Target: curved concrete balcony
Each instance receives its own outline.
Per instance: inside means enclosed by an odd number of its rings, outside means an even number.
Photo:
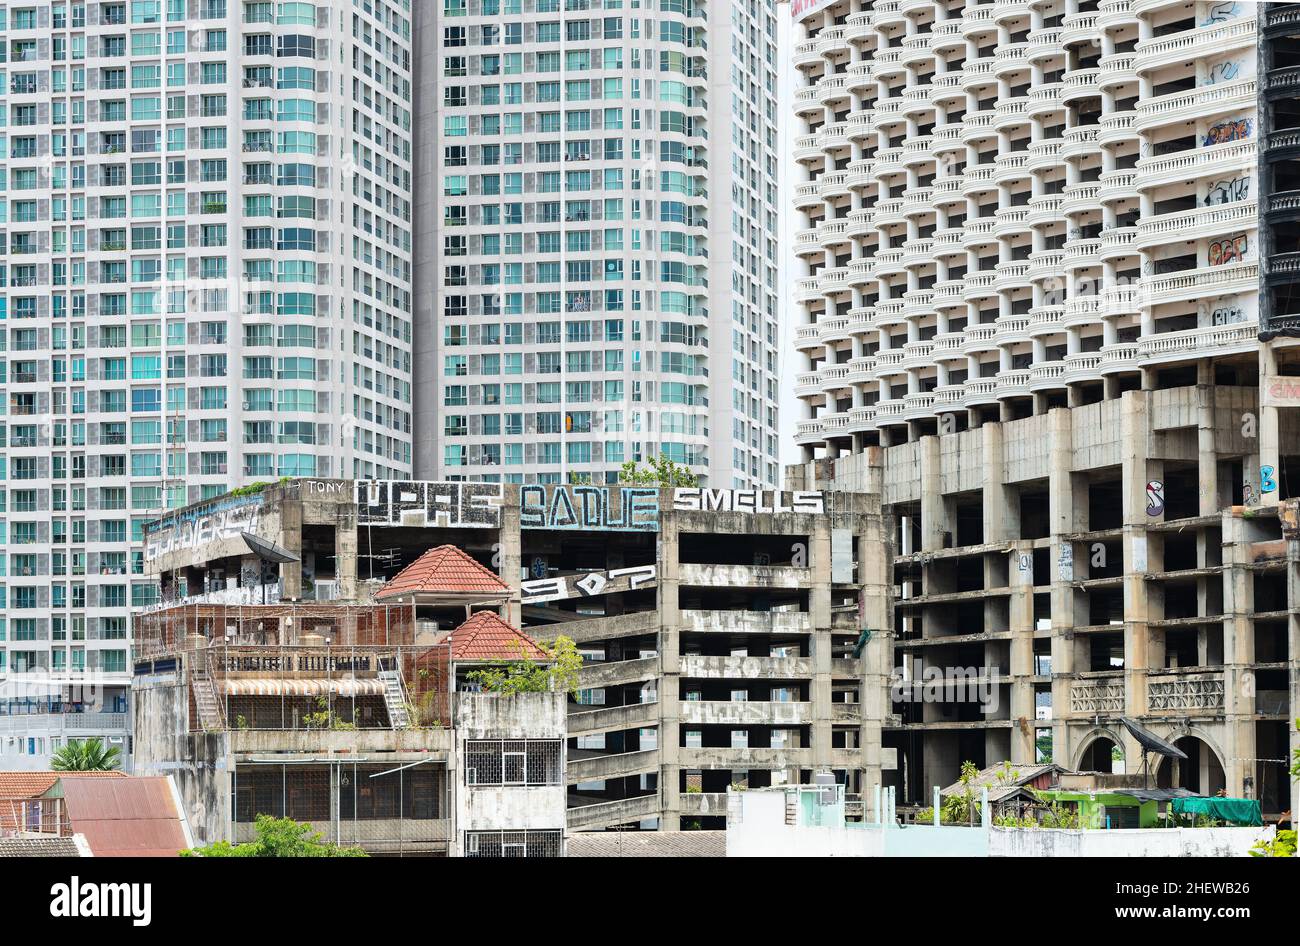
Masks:
[[[966,208],[965,196],[962,192],[962,179],[960,175],[950,175],[945,165],[939,169],[946,176],[936,177],[932,185],[932,202],[935,207],[952,207],[955,203],[962,210]]]
[[[992,126],[995,112],[990,109],[967,113],[961,126],[960,135],[962,141],[969,145],[984,140],[996,140],[996,133]]]
[[[1028,274],[1030,264],[1027,260],[1022,261],[1010,261],[997,263],[995,269],[994,287],[999,293],[1018,288],[1027,288],[1032,284]]]
[[[1256,105],[1257,87],[1255,78],[1251,77],[1234,82],[1202,87],[1190,91],[1155,97],[1138,103],[1136,109],[1135,131],[1144,132],[1167,125],[1184,123],[1209,116],[1252,108]]]
[[[1140,287],[1135,284],[1127,284],[1107,287],[1100,294],[1100,314],[1107,317],[1133,315],[1139,312],[1142,304]]]
[[[996,339],[998,327],[995,321],[991,323],[980,323],[968,326],[965,331],[965,339],[963,345],[964,352],[968,355],[997,350],[998,346]]]
[[[1027,166],[1030,156],[1027,151],[999,155],[995,160],[993,178],[998,185],[1005,185],[1018,180],[1027,180],[1031,176]]]
[[[794,345],[796,349],[806,351],[821,347],[820,332],[818,325],[814,324],[797,326],[794,333]]]
[[[1013,43],[999,43],[994,54],[992,73],[995,77],[1012,74],[1027,69],[1028,65],[1026,54],[1028,47],[1028,42],[1022,41]]]
[[[826,152],[850,148],[850,143],[847,121],[837,121],[824,126],[819,135],[819,144],[822,150]]]
[[[936,414],[945,413],[949,411],[961,409],[964,404],[966,385],[963,383],[938,386],[932,392],[934,397],[933,410]]]
[[[903,357],[900,365],[907,370],[924,368],[931,364],[934,345],[932,341],[907,342],[903,347]]]
[[[1045,195],[1033,198],[1029,201],[1026,222],[1030,227],[1042,225],[1055,224],[1061,220],[1063,199],[1061,195]]]
[[[1061,41],[1064,45],[1086,42],[1096,42],[1100,37],[1097,21],[1098,17],[1096,13],[1089,12],[1065,15],[1062,22]]]
[[[962,242],[963,234],[961,228],[953,227],[947,227],[940,230],[936,230],[931,241],[932,245],[931,252],[934,258],[939,258],[956,253],[964,254],[965,250]]]
[[[995,286],[996,272],[980,271],[967,275],[963,289],[963,298],[968,302],[973,302],[980,299],[993,298],[999,293]]]
[[[938,333],[932,340],[933,346],[931,352],[931,356],[934,361],[964,360],[965,356],[962,350],[964,339],[964,332],[960,331]]]
[[[906,271],[903,261],[903,251],[899,249],[888,249],[886,250],[878,250],[874,257],[874,273],[877,278],[885,279],[891,276],[902,276]]]
[[[900,60],[901,64],[910,68],[914,68],[928,64],[934,59],[935,54],[930,42],[929,34],[919,34],[904,38]]]
[[[960,69],[951,72],[934,75],[928,88],[929,96],[931,103],[936,105],[956,101],[964,102],[965,92],[961,87],[963,73]]]
[[[1051,82],[1031,88],[1026,113],[1031,118],[1043,119],[1065,110],[1065,102],[1063,98],[1064,86],[1062,82]]]
[[[1256,166],[1257,156],[1257,143],[1251,139],[1220,144],[1159,157],[1139,159],[1135,167],[1135,185],[1141,190],[1148,190],[1203,177],[1237,176],[1251,173]]]
[[[874,169],[874,159],[858,159],[849,163],[846,167],[846,182],[850,188],[857,188],[875,184]]]
[[[932,289],[932,304],[937,311],[953,308],[958,308],[965,311],[966,303],[962,295],[965,284],[964,280],[947,279],[936,282]]]
[[[819,159],[824,157],[821,150],[819,134],[808,134],[794,138],[793,156],[798,161]]]
[[[849,137],[856,141],[861,141],[874,133],[873,121],[874,117],[874,109],[860,109],[849,112],[846,118]]]
[[[998,380],[995,376],[991,378],[980,378],[968,381],[965,385],[964,402],[967,407],[993,404],[997,403]]]
[[[1256,18],[1252,15],[1244,15],[1218,25],[1209,27],[1197,27],[1178,33],[1137,42],[1134,50],[1135,56],[1133,67],[1140,74],[1210,55],[1218,56],[1229,52],[1254,46],[1256,41]]]
[[[849,416],[847,412],[838,412],[823,416],[824,426],[824,433],[826,437],[843,436],[849,432]]]
[[[876,365],[874,356],[865,356],[853,359],[847,363],[848,371],[845,381],[849,384],[857,384],[866,383],[874,379]],[[851,416],[850,420],[852,425],[853,420]]]
[[[795,376],[794,393],[796,397],[804,397],[820,393],[821,389],[819,371],[801,373]]]
[[[1029,326],[1029,318],[1025,316],[1001,316],[993,323],[996,329],[995,342],[999,346],[1015,344],[1029,341],[1030,337]]]
[[[818,51],[821,55],[828,55],[841,52],[847,52],[849,48],[847,37],[847,30],[843,27],[828,27],[820,31],[815,38]]]
[[[1133,8],[1133,0],[1100,0],[1098,7],[1098,17],[1097,24],[1098,28],[1103,30],[1118,29],[1130,26],[1136,27],[1138,23],[1138,17]]]
[[[804,421],[796,423],[795,441],[800,445],[818,444],[824,440],[824,425],[820,419]]]
[[[847,81],[847,88],[851,91],[862,91],[870,88],[874,92],[875,87],[872,61],[850,63],[844,74]]]
[[[1137,226],[1111,228],[1103,231],[1101,236],[1100,243],[1099,257],[1103,261],[1115,260],[1136,255],[1135,241],[1137,234]]]
[[[932,392],[906,394],[902,399],[903,403],[902,417],[905,421],[930,416],[934,413],[936,397]]]
[[[1064,253],[1059,250],[1047,250],[1031,253],[1028,259],[1028,267],[1026,275],[1031,282],[1042,280],[1064,280]]]
[[[847,183],[847,171],[828,171],[820,176],[817,180],[818,190],[822,197],[830,198],[836,196],[846,195],[850,192]]]
[[[1253,261],[1234,265],[1200,268],[1172,275],[1156,277],[1142,277],[1139,284],[1141,303],[1146,306],[1171,302],[1192,301],[1206,297],[1241,292],[1256,292],[1258,287],[1259,266]]]
[[[1134,66],[1135,57],[1134,53],[1118,53],[1100,57],[1098,61],[1098,86],[1103,90],[1115,89],[1126,84],[1139,82],[1139,78]]]
[[[876,423],[877,427],[901,423],[904,419],[905,404],[902,398],[882,400],[876,404]]]
[[[1136,143],[1140,141],[1140,137],[1136,129],[1138,115],[1137,111],[1128,110],[1104,115],[1100,118],[1097,142],[1101,147],[1115,146],[1128,142]]]
[[[1257,350],[1259,346],[1258,335],[1258,322],[1253,319],[1247,322],[1223,326],[1206,327],[1183,331],[1163,333],[1142,338],[1137,342],[1138,356],[1145,362],[1163,362]]]
[[[1016,369],[1014,370],[1000,372],[996,378],[997,384],[996,393],[998,398],[1024,396],[1030,393],[1029,386],[1030,369]]]
[[[1017,233],[1027,233],[1030,229],[1028,222],[1029,210],[1028,206],[1014,206],[996,209],[992,234],[1001,240]]]
[[[798,89],[794,96],[794,110],[798,115],[818,117],[824,116],[824,106],[817,98],[817,85],[813,84]]]
[[[885,328],[890,326],[901,325],[906,322],[905,309],[905,302],[901,299],[888,299],[878,301],[875,305],[875,313],[874,322],[877,328]]]
[[[1064,331],[1064,314],[1065,308],[1063,304],[1034,307],[1029,311],[1028,334],[1032,337],[1040,337],[1049,335],[1058,334]]]
[[[848,309],[849,329],[851,334],[856,336],[875,329],[874,321],[874,306],[859,306]]]
[[[1134,245],[1136,249],[1146,250],[1169,243],[1211,237],[1227,231],[1255,228],[1258,218],[1256,200],[1247,200],[1231,203],[1195,208],[1191,210],[1152,216],[1138,221]]]
[[[820,341],[824,344],[831,344],[838,341],[844,341],[850,339],[849,320],[846,316],[831,316],[819,320],[818,323]]]
[[[873,27],[874,11],[867,9],[850,14],[845,21],[849,31],[851,42],[859,42],[864,38],[877,36],[871,27]]]
[[[902,51],[898,48],[879,48],[873,57],[874,71],[877,77],[887,80],[906,75],[908,71],[901,61]]]
[[[902,365],[904,352],[902,348],[877,351],[876,356],[876,374],[880,377],[893,377],[902,375],[906,373]]]
[[[818,276],[809,276],[794,280],[794,292],[796,301],[803,302],[818,301],[821,297],[820,281]]]
[[[861,287],[866,283],[876,279],[874,260],[874,253],[869,256],[851,260],[849,264],[850,280],[855,286]]]
[[[843,75],[832,74],[821,77],[815,86],[818,100],[829,106],[836,101],[844,99],[848,96],[847,83],[847,77]]]
[[[829,393],[846,388],[848,384],[849,367],[845,363],[844,365],[826,365],[818,371],[819,387],[825,393]]]
[[[792,52],[792,62],[799,69],[822,64],[824,60],[819,52],[817,39],[813,38],[795,45]]]
[[[901,164],[905,167],[912,167],[934,161],[933,147],[933,136],[929,135],[909,137],[902,146]]]
[[[882,183],[888,177],[901,175],[906,172],[902,160],[903,149],[900,147],[881,148],[876,154],[874,160],[874,176]]]
[[[1061,324],[1062,328],[1076,328],[1100,324],[1103,316],[1103,302],[1101,296],[1095,295],[1070,298],[1064,303]]]
[[[1063,248],[1065,269],[1070,270],[1100,266],[1101,260],[1100,252],[1101,246],[1100,238],[1090,240],[1067,240]]]
[[[903,296],[904,302],[903,316],[908,319],[916,319],[926,317],[934,314],[933,298],[935,293],[930,289],[906,291]],[[914,241],[918,243],[928,243],[931,241]]]
[[[1138,348],[1136,341],[1102,346],[1100,353],[1100,372],[1104,375],[1125,371],[1135,370],[1139,367]]]
[[[819,182],[815,181],[796,185],[795,189],[794,202],[797,209],[804,210],[819,207],[822,203],[822,199],[819,193]]]
[[[933,23],[931,28],[932,46],[936,51],[941,52],[951,50],[964,49],[965,41],[961,32],[961,21],[957,18],[951,18],[946,20]],[[932,8],[933,4],[932,0],[913,0],[918,5],[923,2],[926,9]]]
[[[1100,71],[1097,67],[1083,69],[1074,69],[1067,73],[1063,80],[1062,100],[1069,102],[1099,97],[1098,80]]]
[[[933,189],[929,187],[920,187],[906,190],[903,196],[901,209],[903,216],[908,217],[934,213],[933,198]]]
[[[963,64],[961,86],[966,92],[971,92],[979,88],[991,85],[996,81],[993,72],[994,60],[986,58],[987,59],[968,60]],[[972,113],[968,113],[965,119],[969,120]],[[969,21],[969,10],[965,18]]]
[[[818,279],[818,288],[820,293],[827,294],[846,292],[850,289],[850,281],[847,267],[838,267],[830,269],[823,270]]]
[[[996,217],[982,217],[967,221],[965,231],[963,235],[963,245],[968,249],[989,245],[996,241],[993,231],[996,221]]]
[[[1091,352],[1067,355],[1064,360],[1064,367],[1063,380],[1067,382],[1090,381],[1100,380],[1102,376],[1100,369],[1101,357],[1100,352]]]
[[[825,251],[818,241],[817,229],[813,228],[796,232],[794,250],[797,255],[823,255]]]
[[[1061,209],[1063,214],[1072,214],[1101,209],[1100,192],[1100,185],[1096,183],[1082,183],[1064,187]]]
[[[1030,391],[1037,391],[1052,388],[1065,387],[1065,363],[1061,362],[1051,362],[1034,366],[1029,369],[1027,385]]]
[[[1099,130],[1098,126],[1091,125],[1066,129],[1063,134],[1060,156],[1063,160],[1069,160],[1094,154]]]
[[[846,233],[847,227],[847,220],[829,220],[821,222],[817,227],[817,238],[820,245],[828,249],[837,245],[848,243],[849,239]]]
[[[900,0],[878,0],[874,5],[873,25],[877,28],[888,26],[904,25],[907,21],[906,11],[902,7]]]
[[[1064,49],[1061,44],[1061,29],[1057,27],[1031,29],[1026,43],[1025,60],[1032,62],[1064,56]]]
[[[1139,196],[1139,192],[1135,182],[1136,178],[1136,171],[1128,169],[1104,172],[1099,179],[1099,200],[1103,203],[1131,199],[1136,200]]]
[[[874,404],[850,409],[850,432],[863,432],[875,429],[876,417],[876,410]]]

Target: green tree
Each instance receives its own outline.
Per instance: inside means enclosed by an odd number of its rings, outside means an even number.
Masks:
[[[70,741],[58,749],[51,760],[51,768],[56,771],[111,771],[120,768],[120,748],[115,746],[107,747],[99,740],[95,739],[78,740]]]
[[[362,848],[341,846],[322,841],[322,834],[312,831],[311,826],[291,819],[258,814],[255,820],[255,841],[239,844],[222,841],[205,846],[180,852],[182,856],[212,857],[368,857]]]
[[[578,672],[582,663],[582,657],[573,640],[561,634],[551,643],[540,642],[538,646],[548,655],[548,661],[529,659],[521,655],[519,659],[500,666],[474,671],[466,675],[468,679],[479,684],[485,691],[504,694],[527,692],[563,691],[576,696],[578,689]]]
[[[669,487],[695,487],[699,485],[698,477],[686,467],[678,465],[661,452],[658,456],[649,458],[644,467],[638,467],[635,461],[627,461],[622,465],[619,475],[619,483],[626,485]]]

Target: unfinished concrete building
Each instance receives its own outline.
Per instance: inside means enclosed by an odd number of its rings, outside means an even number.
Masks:
[[[395,577],[393,600],[356,604],[337,601],[278,601],[272,604],[226,603],[219,592],[170,601],[137,616],[133,694],[137,771],[175,776],[198,843],[251,841],[259,814],[308,822],[330,842],[360,846],[372,854],[494,856],[561,856],[564,836],[564,693],[480,693],[475,672],[521,659],[548,662],[547,653],[489,609],[503,600],[504,585],[462,552],[433,549]],[[260,555],[291,558],[282,548],[253,541]]]
[[[805,781],[818,771],[833,770],[854,804],[892,768],[894,752],[881,746],[889,667],[889,579],[878,499],[844,493],[412,482],[297,480],[188,508],[147,528],[145,560],[162,581],[164,607],[176,612],[217,606],[254,611],[262,600],[303,612],[330,606],[340,614],[380,614],[417,647],[466,619],[466,607],[487,607],[540,641],[567,634],[584,654],[579,693],[567,708],[565,775],[568,829],[722,827],[727,787]],[[416,751],[451,753],[450,742],[437,731],[400,729],[385,734],[395,752],[407,751],[406,739],[433,740]],[[376,718],[383,716],[382,695],[373,698]],[[430,598],[424,582],[432,573],[437,587]],[[235,741],[254,738],[236,729],[227,735]]]
[[[804,223],[794,249],[806,272],[798,282],[795,344],[808,358],[795,390],[808,409],[795,435],[805,454],[786,486],[871,491],[892,523],[897,725],[886,727],[885,744],[900,751],[900,799],[924,805],[931,786],[955,780],[961,762],[1030,764],[1047,757],[1072,769],[1140,771],[1144,760],[1119,718],[1138,719],[1189,756],[1151,768],[1153,783],[1257,798],[1275,816],[1300,802],[1286,773],[1300,700],[1300,553],[1294,532],[1295,497],[1300,496],[1300,353],[1296,348],[1295,123],[1300,21],[1295,5],[1159,0],[1045,0],[1033,3],[831,0],[796,7],[796,111],[808,127],[794,149],[807,180],[795,189]]]

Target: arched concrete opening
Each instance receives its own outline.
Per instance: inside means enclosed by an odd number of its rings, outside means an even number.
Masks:
[[[1126,772],[1125,757],[1122,745],[1113,735],[1105,730],[1091,737],[1082,750],[1075,767],[1076,771],[1122,774]]]
[[[1157,785],[1163,788],[1181,787],[1200,795],[1211,796],[1226,787],[1226,778],[1222,761],[1215,748],[1204,738],[1188,733],[1171,740],[1173,744],[1187,755],[1187,759],[1162,759],[1157,772]]]

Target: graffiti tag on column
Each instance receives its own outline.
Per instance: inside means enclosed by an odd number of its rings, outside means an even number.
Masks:
[[[1273,493],[1277,488],[1277,484],[1274,478],[1276,473],[1275,467],[1270,465],[1263,465],[1261,468],[1261,474],[1260,489],[1262,494]]]
[[[1165,488],[1163,482],[1158,480],[1151,480],[1146,485],[1147,507],[1146,511],[1148,516],[1155,517],[1162,515],[1165,510]]]
[[[1244,260],[1248,251],[1249,243],[1246,233],[1212,240],[1208,249],[1208,265],[1213,266],[1226,265]]]
[[[1244,310],[1236,296],[1227,296],[1217,301],[1214,307],[1210,312],[1210,324],[1216,326],[1233,324],[1245,321],[1246,317]]]
[[[1236,2],[1219,2],[1210,6],[1206,14],[1206,18],[1199,24],[1203,27],[1217,25],[1239,16],[1241,12],[1241,5]]]
[[[1250,192],[1250,177],[1245,177],[1230,179],[1224,179],[1211,184],[1204,201],[1205,206],[1211,206],[1229,203],[1247,199]]]
[[[1234,60],[1214,64],[1209,67],[1205,83],[1207,85],[1213,85],[1232,81],[1239,77],[1241,72],[1241,64]]]
[[[1059,581],[1072,581],[1074,577],[1073,560],[1074,562],[1073,547],[1070,542],[1062,542],[1059,548],[1057,564]]]
[[[1239,118],[1241,119],[1224,120],[1209,127],[1203,139],[1203,145],[1208,146],[1248,139],[1253,134],[1254,120],[1250,118]]]

